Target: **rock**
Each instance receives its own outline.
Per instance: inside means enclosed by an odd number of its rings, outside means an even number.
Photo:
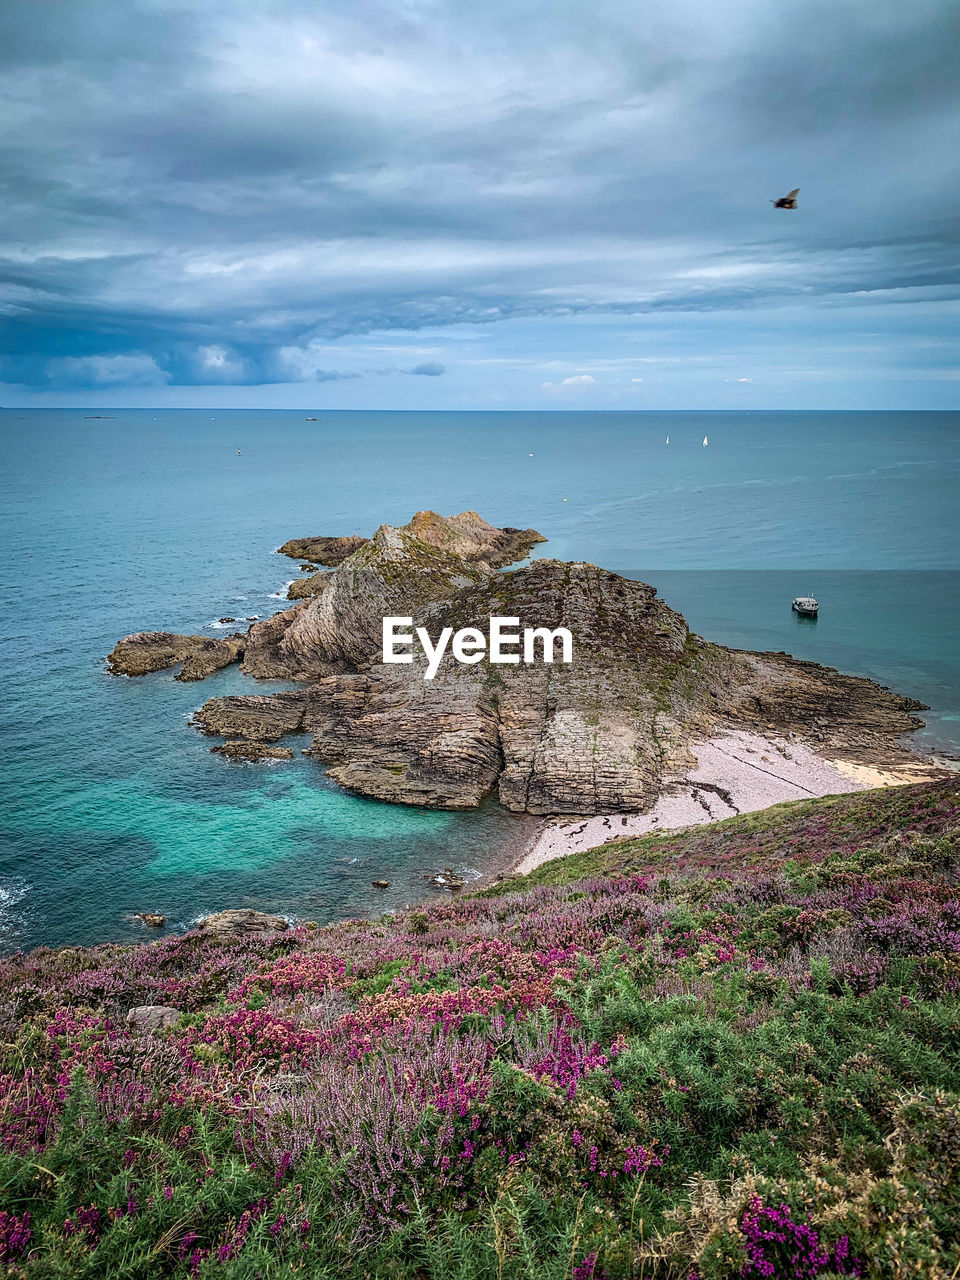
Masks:
[[[178,1025],[182,1012],[174,1007],[158,1005],[154,1006],[149,1005],[129,1008],[126,1018],[126,1022],[135,1032],[146,1033],[152,1033]]]
[[[294,754],[292,749],[273,745],[263,742],[242,740],[240,741],[231,741],[212,747],[211,752],[221,754],[235,760],[254,762],[266,759],[274,759],[283,760],[292,759]]]
[[[245,651],[246,638],[240,634],[219,638],[201,636],[181,635],[165,632],[133,633],[119,641],[107,658],[111,673],[138,677],[183,663],[182,669],[176,678],[182,681],[198,680],[240,659]]]
[[[314,564],[304,563],[299,566],[300,571],[312,574],[317,572],[320,570],[321,566]]]
[[[380,879],[376,880],[371,880],[371,886],[383,889],[390,887],[391,882],[385,880]]]
[[[199,922],[198,929],[205,934],[222,937],[229,936],[262,936],[277,932],[286,931],[289,927],[287,921],[281,917],[249,909],[228,909],[208,916]]]
[[[288,664],[281,648],[287,631],[305,607],[304,603],[300,602],[287,609],[257,621],[248,631],[242,668],[245,673],[256,678],[274,678],[278,672],[286,672]]]
[[[452,517],[442,517],[431,511],[417,512],[405,529],[411,536],[422,543],[462,558],[471,563],[482,563],[493,569],[503,568],[526,557],[534,546],[548,540],[534,529],[523,530],[511,527],[498,528],[491,525],[474,511],[467,511]]]
[[[918,726],[917,705],[871,682],[779,654],[730,650],[692,635],[682,617],[661,600],[653,587],[588,564],[540,560],[510,572],[497,571],[543,539],[535,530],[497,529],[470,511],[449,518],[421,511],[404,527],[382,526],[319,578],[316,593],[253,625],[245,639],[243,669],[248,675],[305,682],[301,691],[210,699],[194,717],[202,731],[232,739],[231,752],[260,752],[289,733],[313,733],[310,752],[342,787],[379,800],[440,809],[471,809],[494,790],[506,809],[540,815],[646,812],[667,780],[694,764],[693,745],[732,728],[785,738],[794,732],[828,752],[866,759]],[[410,665],[381,663],[382,619],[388,615],[410,616],[435,638],[443,627],[488,629],[490,616],[518,617],[519,629],[568,627],[574,638],[574,662],[460,665],[448,654],[431,681],[424,680],[425,657],[416,645]],[[324,556],[292,542],[282,549],[314,563]],[[152,633],[153,649],[196,639]]]
[[[180,671],[175,679],[182,682],[198,681],[241,659],[245,653],[246,637],[237,634],[218,639],[207,640],[187,656]]]
[[[166,923],[166,916],[156,913],[138,913],[135,917],[151,928],[162,928]]]
[[[288,1097],[304,1091],[313,1083],[313,1077],[307,1073],[281,1072],[271,1076],[264,1076],[257,1080],[256,1087],[269,1096],[274,1096]]]
[[[448,518],[429,511],[417,513],[405,527],[381,526],[370,540],[365,540],[330,573],[323,572],[292,584],[287,593],[299,603],[250,629],[242,670],[257,677],[309,680],[356,670],[380,660],[383,616],[411,614],[415,609],[446,601],[463,588],[492,579],[496,570],[523,556],[544,537],[534,530],[499,529],[470,511]],[[301,547],[301,542],[290,542],[280,549]],[[307,558],[324,561],[319,554]]]
[[[361,676],[321,680],[313,689],[327,704],[310,751],[330,766],[330,777],[346,787],[378,798],[442,808],[470,808],[496,786],[502,803],[515,811],[584,813],[646,807],[669,761],[685,758],[685,741],[706,723],[699,697],[689,697],[699,682],[708,684],[729,661],[711,647],[701,654],[689,647],[684,620],[656,597],[654,589],[592,566],[541,561],[512,573],[481,578],[455,592],[452,599],[414,613],[435,635],[442,626],[485,628],[490,615],[518,616],[520,628],[568,626],[576,639],[573,664],[461,665],[449,659],[427,683],[419,657],[409,666],[375,664]]]
[[[491,615],[518,616],[521,628],[568,626],[574,637],[574,663],[463,666],[448,658],[431,682],[424,681],[422,654],[407,666],[367,662],[362,669],[324,676],[301,692],[211,700],[196,717],[206,730],[265,741],[295,730],[316,733],[309,752],[329,767],[329,776],[343,787],[378,799],[433,808],[470,809],[494,789],[507,809],[545,815],[647,810],[667,777],[693,763],[691,745],[725,729],[771,727],[780,735],[796,728],[828,745],[885,743],[918,725],[908,702],[872,683],[779,655],[752,654],[709,644],[690,634],[682,617],[657,597],[654,588],[589,565],[542,560],[511,573],[466,577],[462,587],[448,580],[449,597],[406,609],[435,636],[441,627],[484,626]],[[350,601],[345,597],[336,614],[339,628],[349,625]],[[365,634],[362,605],[357,605],[358,634]],[[344,576],[336,589],[345,593],[351,581]],[[360,554],[372,556],[376,540]]]
[[[226,616],[221,618],[217,621],[222,624],[227,624],[236,622],[237,620],[235,617]]]
[[[334,566],[338,565],[365,544],[368,540],[358,536],[336,537],[317,536],[298,539],[290,539],[278,549],[278,553],[292,558],[315,562],[321,565]]]
[[[446,600],[462,587],[491,578],[496,570],[523,556],[544,537],[534,530],[496,528],[470,510],[449,518],[421,511],[404,527],[380,526],[373,538],[311,538],[288,541],[279,550],[309,563],[337,565],[333,572],[320,572],[292,584],[287,593],[296,602],[290,609],[253,623],[247,635],[215,639],[162,632],[132,634],[119,642],[107,660],[115,673],[137,675],[184,663],[179,680],[197,680],[242,657],[244,673],[260,678],[282,678],[306,681],[354,671],[378,660],[382,639],[382,618],[388,614],[405,614],[417,607]]]
[[[246,621],[252,622],[256,621],[260,619],[261,615],[250,615],[245,618]]]
[[[257,743],[275,742],[287,734],[318,728],[321,722],[317,693],[313,690],[295,690],[272,695],[235,695],[211,699],[193,716],[193,723],[205,733],[231,738],[240,738]]]
[[[118,642],[107,658],[109,669],[115,674],[138,676],[168,668],[184,660],[192,651],[210,637],[184,636],[166,632],[142,632],[129,635]]]
[[[458,891],[464,887],[465,880],[448,868],[443,872],[425,877],[429,883],[433,884],[438,887],[447,889],[451,891]]]
[[[330,571],[321,569],[308,578],[295,580],[289,586],[287,592],[287,598],[293,600],[311,598],[321,593],[329,580]]]

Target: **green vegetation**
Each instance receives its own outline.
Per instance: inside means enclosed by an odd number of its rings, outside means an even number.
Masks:
[[[399,916],[220,942],[196,933],[147,946],[36,952],[1,965],[0,1262],[22,1280],[86,1277],[410,1277],[416,1280],[750,1280],[754,1277],[956,1278],[960,1273],[960,787],[936,783],[789,805],[702,828],[613,844],[543,867],[529,879]],[[177,1025],[148,1034],[125,1023],[130,1006],[162,1004],[181,1011]]]

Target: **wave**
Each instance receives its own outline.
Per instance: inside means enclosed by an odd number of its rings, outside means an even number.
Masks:
[[[26,881],[17,880],[0,886],[0,915],[9,908],[15,905],[23,899],[29,891],[30,886]]]
[[[285,583],[283,587],[278,592],[269,593],[269,598],[274,599],[287,600],[289,589],[297,579],[291,579]]]
[[[2,941],[4,955],[9,947],[16,944],[18,932],[23,930],[27,922],[26,914],[16,909],[30,891],[32,885],[18,877],[0,885],[0,941]]]

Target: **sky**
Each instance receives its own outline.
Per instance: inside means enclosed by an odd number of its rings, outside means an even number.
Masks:
[[[958,203],[960,100],[955,87],[960,8],[950,0],[483,0],[43,0],[5,0],[0,13],[0,404],[7,406],[185,406],[404,409],[936,409],[960,407]],[[769,202],[799,185],[799,209],[780,212]]]

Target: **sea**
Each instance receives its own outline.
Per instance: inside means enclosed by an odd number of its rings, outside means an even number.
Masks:
[[[960,755],[960,413],[332,412],[316,411],[0,410],[0,543],[2,547],[2,742],[0,746],[0,950],[150,938],[135,913],[161,912],[175,931],[220,908],[246,906],[318,921],[378,915],[420,901],[432,890],[427,878],[448,866],[470,879],[495,868],[531,827],[490,800],[474,812],[453,814],[386,805],[345,794],[307,756],[270,764],[235,764],[216,755],[188,722],[209,696],[289,687],[252,681],[232,667],[200,684],[176,683],[173,670],[134,680],[108,675],[103,660],[117,639],[138,629],[223,634],[218,618],[265,616],[285,607],[285,589],[299,568],[275,549],[292,536],[364,534],[428,508],[446,514],[473,509],[495,524],[538,528],[549,540],[535,555],[592,562],[651,583],[704,637],[738,647],[780,650],[873,678],[931,706],[916,743],[922,750]],[[822,603],[816,622],[792,614],[790,600],[811,593]]]

